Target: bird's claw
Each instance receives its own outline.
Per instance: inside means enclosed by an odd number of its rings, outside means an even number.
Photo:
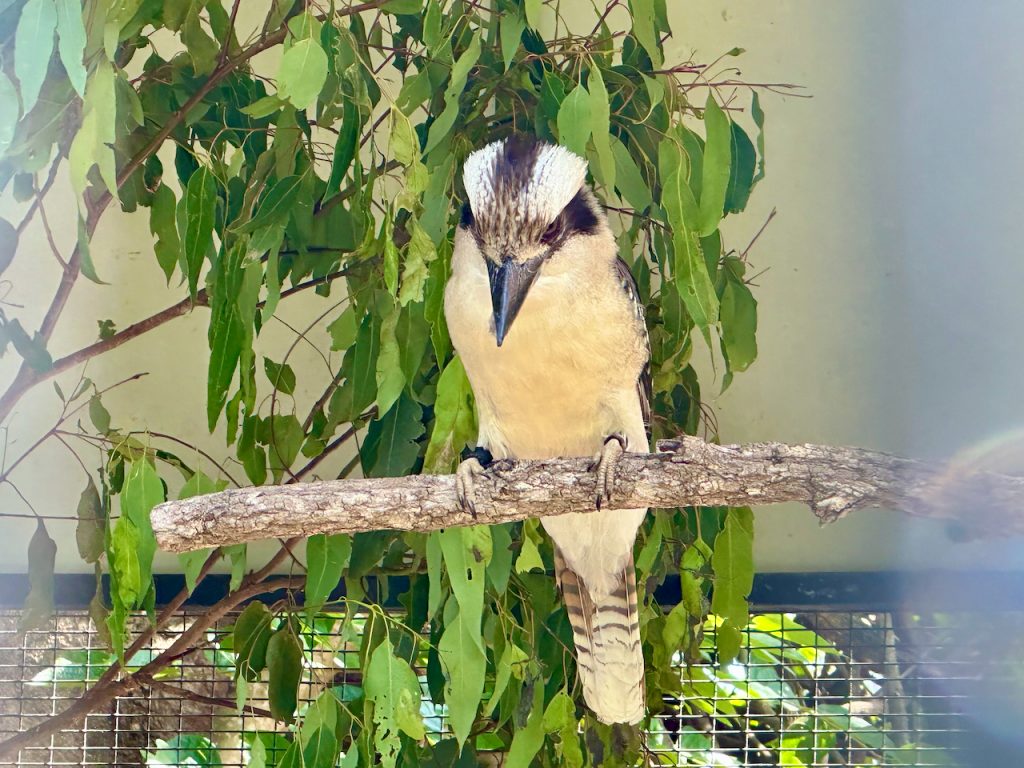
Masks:
[[[601,450],[595,461],[596,485],[595,505],[598,511],[602,508],[602,504],[606,504],[612,501],[618,463],[627,447],[627,439],[622,433],[613,433],[606,438]]]
[[[468,513],[475,519],[477,515],[475,501],[475,481],[485,470],[484,462],[490,464],[493,460],[489,452],[484,449],[478,448],[464,454],[465,457],[458,467],[455,474],[456,495],[459,504],[463,510]]]
[[[458,467],[455,474],[457,500],[464,512],[468,512],[475,520],[476,517],[475,494],[475,480],[484,470],[479,460],[473,456],[461,462]]]

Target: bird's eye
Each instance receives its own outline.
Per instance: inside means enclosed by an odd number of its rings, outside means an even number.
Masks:
[[[541,237],[541,242],[545,244],[549,244],[555,241],[560,235],[562,231],[561,220],[557,218],[550,224]]]

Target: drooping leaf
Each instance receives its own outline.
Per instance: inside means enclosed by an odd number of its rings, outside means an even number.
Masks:
[[[724,204],[726,213],[741,213],[745,208],[752,189],[756,163],[756,154],[752,143],[747,135],[737,123],[733,122],[730,126],[731,138],[731,160],[729,181]]]
[[[655,0],[630,0],[629,4],[632,12],[632,32],[647,53],[655,67],[660,67],[662,63],[662,56],[658,41],[658,36],[655,24]]]
[[[578,84],[565,98],[562,102],[558,112],[557,123],[559,143],[583,158],[586,154],[586,146],[592,132],[591,109],[590,95],[582,84]]]
[[[272,634],[271,627],[273,620],[273,615],[265,604],[257,600],[248,604],[236,620],[233,630],[233,646],[236,656],[236,675],[252,681],[257,680],[267,663],[268,644]]]
[[[704,116],[706,139],[703,156],[702,177],[702,189],[700,197],[698,231],[700,236],[704,237],[714,232],[722,218],[730,178],[731,156],[731,137],[730,122],[724,111],[720,108],[712,92],[707,99]]]
[[[186,587],[190,595],[195,589],[201,572],[212,551],[209,547],[184,553],[179,553],[178,558],[182,571],[185,577]]]
[[[476,434],[476,423],[473,404],[473,394],[460,357],[455,357],[448,364],[438,379],[437,392],[434,409],[435,419],[424,459],[424,472],[449,472],[454,470],[461,450]]]
[[[753,585],[753,516],[750,508],[737,508],[729,510],[723,530],[716,537],[711,561],[714,572],[714,584],[711,607],[712,612],[726,622],[727,630],[723,633],[719,627],[719,654],[723,660],[733,658],[738,650],[739,631],[748,623],[748,609],[747,598]]]
[[[474,31],[470,43],[454,64],[444,98],[445,104],[444,108],[431,125],[423,153],[428,153],[440,143],[447,136],[454,124],[459,110],[459,98],[463,91],[470,71],[479,59],[481,51],[481,42],[479,32]]]
[[[756,142],[758,157],[758,167],[757,172],[752,181],[752,186],[757,184],[765,175],[764,118],[764,113],[760,105],[759,95],[755,89],[752,96],[751,115],[758,128],[758,134]]]
[[[673,277],[687,310],[697,326],[705,330],[718,318],[718,299],[710,276],[706,268],[697,229],[698,209],[691,190],[684,176],[681,147],[670,140],[664,140],[659,148],[660,162],[664,175],[666,166],[671,169],[663,179],[662,200],[673,235],[672,239],[674,252]],[[675,161],[660,161],[664,155],[671,157],[675,154]]]
[[[195,298],[198,288],[198,282],[204,259],[212,245],[217,195],[217,184],[213,173],[206,165],[202,165],[189,179],[185,196],[186,228],[182,239],[183,243],[186,271],[191,297]]]
[[[401,366],[401,353],[396,334],[400,313],[397,305],[393,304],[382,311],[386,312],[382,319],[380,333],[380,347],[376,367],[377,398],[378,412],[387,413],[398,399],[406,385],[406,379]]]
[[[137,533],[136,551],[139,563],[141,591],[147,590],[152,577],[152,563],[156,548],[156,542],[150,520],[150,513],[153,507],[165,500],[164,486],[152,465],[144,457],[131,462],[127,469],[120,499],[122,516],[127,518],[135,525]]]
[[[24,110],[27,114],[35,105],[44,81],[54,45],[54,35],[57,24],[57,11],[53,0],[28,0],[22,8],[15,33],[14,72],[21,87],[20,91]]]
[[[297,705],[298,687],[302,672],[302,648],[298,639],[291,630],[290,626],[286,624],[270,637],[266,652],[266,661],[268,672],[268,697],[270,710],[275,719],[289,723],[293,722]]]
[[[106,521],[101,499],[95,485],[91,479],[87,479],[87,484],[80,497],[77,508],[76,542],[79,554],[86,563],[95,563],[103,553],[106,530]]]
[[[84,96],[85,92],[87,74],[83,61],[86,43],[86,34],[83,21],[83,8],[81,3],[74,0],[56,0],[58,49],[62,63],[73,87],[80,96]]]
[[[543,726],[544,714],[543,700],[544,685],[536,685],[533,690],[532,704],[525,725],[517,729],[514,735],[505,765],[509,768],[528,768],[543,744],[545,735]]]
[[[451,727],[460,745],[464,745],[468,738],[480,704],[485,680],[486,658],[480,639],[480,626],[456,608],[457,614],[447,623],[438,645],[438,651],[445,674],[445,700],[448,710]]]
[[[315,102],[326,79],[328,71],[327,56],[317,39],[309,37],[294,43],[283,55],[278,72],[277,84],[279,97],[287,99],[296,109],[304,110]]]
[[[416,441],[422,436],[424,429],[421,419],[423,409],[408,393],[404,393],[385,415],[371,423],[361,453],[365,475],[371,477],[393,477],[408,474],[419,455],[419,447]]]
[[[526,27],[526,20],[521,12],[506,12],[501,16],[499,33],[504,69],[508,69],[521,43],[522,34]]]
[[[254,232],[259,229],[282,223],[286,221],[302,189],[304,176],[296,174],[289,176],[270,186],[253,218],[237,229],[239,235]]]
[[[610,139],[616,170],[615,177],[618,190],[621,196],[638,212],[643,212],[652,204],[653,198],[650,190],[630,152],[618,137],[612,135]]]
[[[741,280],[728,273],[722,295],[720,314],[722,349],[730,370],[739,372],[747,369],[757,356],[756,332],[757,326],[757,303],[747,285]]]
[[[365,694],[374,704],[373,716],[375,724],[375,745],[381,757],[381,764],[393,768],[400,748],[399,730],[414,739],[422,739],[426,732],[419,712],[421,696],[419,683],[415,674],[407,662],[396,657],[389,637],[385,635],[384,640],[375,649],[367,666],[364,687]]]
[[[183,259],[181,243],[176,225],[176,200],[173,191],[165,184],[161,183],[153,195],[150,211],[150,232],[157,237],[154,248],[157,261],[169,282],[175,268]]]
[[[355,156],[361,123],[357,106],[351,101],[347,100],[344,105],[343,112],[338,138],[335,144],[330,176],[324,191],[323,201],[340,191],[341,183],[350,167]]]
[[[307,572],[305,592],[305,603],[308,611],[315,611],[326,601],[331,593],[339,583],[352,551],[352,540],[350,536],[343,534],[326,535],[320,534],[309,537],[307,544]]]
[[[616,183],[616,163],[611,144],[609,96],[600,69],[594,65],[590,71],[587,89],[589,96],[589,104],[592,138],[598,159],[596,176],[610,193],[614,188]]]
[[[38,519],[35,531],[28,544],[28,573],[30,589],[24,604],[18,625],[19,633],[46,627],[54,611],[54,570],[57,545],[50,537],[42,519]]]
[[[286,363],[277,364],[268,357],[264,357],[264,369],[267,377],[272,387],[278,391],[285,394],[290,395],[294,394],[296,383],[296,376],[291,366]]]

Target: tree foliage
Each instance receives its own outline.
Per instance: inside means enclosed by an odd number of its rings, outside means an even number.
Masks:
[[[715,430],[702,405],[693,355],[707,345],[722,366],[722,388],[756,359],[756,303],[748,284],[747,253],[727,249],[719,229],[724,216],[741,213],[764,170],[763,114],[756,93],[733,80],[725,90],[701,64],[664,62],[663,40],[671,33],[665,0],[616,1],[586,18],[569,18],[557,1],[388,0],[335,4],[274,0],[260,19],[240,2],[127,0],[0,2],[0,152],[0,192],[27,206],[19,224],[0,220],[1,268],[32,255],[19,239],[64,168],[77,200],[78,241],[69,254],[52,248],[63,274],[43,324],[31,333],[6,305],[0,316],[0,345],[21,364],[0,404],[3,419],[27,391],[191,311],[208,317],[207,347],[179,353],[208,357],[205,412],[208,428],[224,435],[228,460],[217,461],[186,436],[123,430],[126,414],[108,413],[103,394],[122,383],[79,379],[72,392],[54,385],[61,418],[39,441],[103,447],[104,462],[91,470],[76,517],[81,556],[110,576],[109,602],[99,590],[91,611],[123,662],[146,640],[126,636],[128,616],[143,610],[159,628],[152,578],[154,544],[147,513],[170,494],[205,493],[244,479],[258,485],[361,472],[368,477],[451,471],[476,429],[471,390],[448,336],[441,305],[458,208],[464,198],[458,173],[468,152],[515,130],[563,144],[586,157],[646,306],[652,350],[654,437]],[[486,749],[506,751],[515,765],[583,762],[583,735],[610,745],[616,736],[584,711],[571,654],[572,634],[554,585],[550,542],[531,523],[420,534],[386,533],[312,537],[304,553],[306,611],[289,601],[245,609],[234,628],[240,705],[250,682],[269,680],[273,715],[288,722],[301,715],[293,743],[278,765],[331,765],[344,752],[346,765],[430,761],[417,702],[420,683],[448,716],[458,749],[433,756],[439,762]],[[737,652],[750,585],[752,524],[748,510],[657,509],[642,528],[636,551],[650,710],[655,716],[685,685],[672,660],[699,653],[712,582],[723,654]],[[48,344],[75,283],[104,277],[88,245],[101,218],[114,202],[125,212],[148,217],[153,262],[176,303],[123,330],[100,318],[96,343],[69,353],[52,352]],[[309,627],[338,601],[358,621],[363,690],[298,714],[295,691]],[[231,567],[233,595],[222,609],[281,584],[271,578],[298,542],[288,542],[267,566],[249,568],[244,546],[182,557],[190,590],[221,560]],[[319,306],[317,320],[282,348],[264,340],[286,301]],[[683,606],[666,615],[652,600],[653,589],[671,573],[683,581]],[[396,612],[383,614],[364,599],[372,583],[383,597],[393,574],[405,576]],[[53,583],[34,560],[28,620],[44,614]],[[323,370],[293,365],[293,352],[326,328]],[[40,519],[32,551],[50,552],[52,543]]]

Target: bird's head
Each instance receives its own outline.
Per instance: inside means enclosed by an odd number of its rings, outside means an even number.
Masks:
[[[490,144],[470,155],[464,164],[463,178],[468,200],[463,209],[460,226],[470,233],[486,265],[490,284],[496,341],[501,346],[531,287],[541,272],[562,254],[574,252],[579,239],[607,231],[605,216],[585,183],[587,164],[585,160],[567,149],[518,135]]]

